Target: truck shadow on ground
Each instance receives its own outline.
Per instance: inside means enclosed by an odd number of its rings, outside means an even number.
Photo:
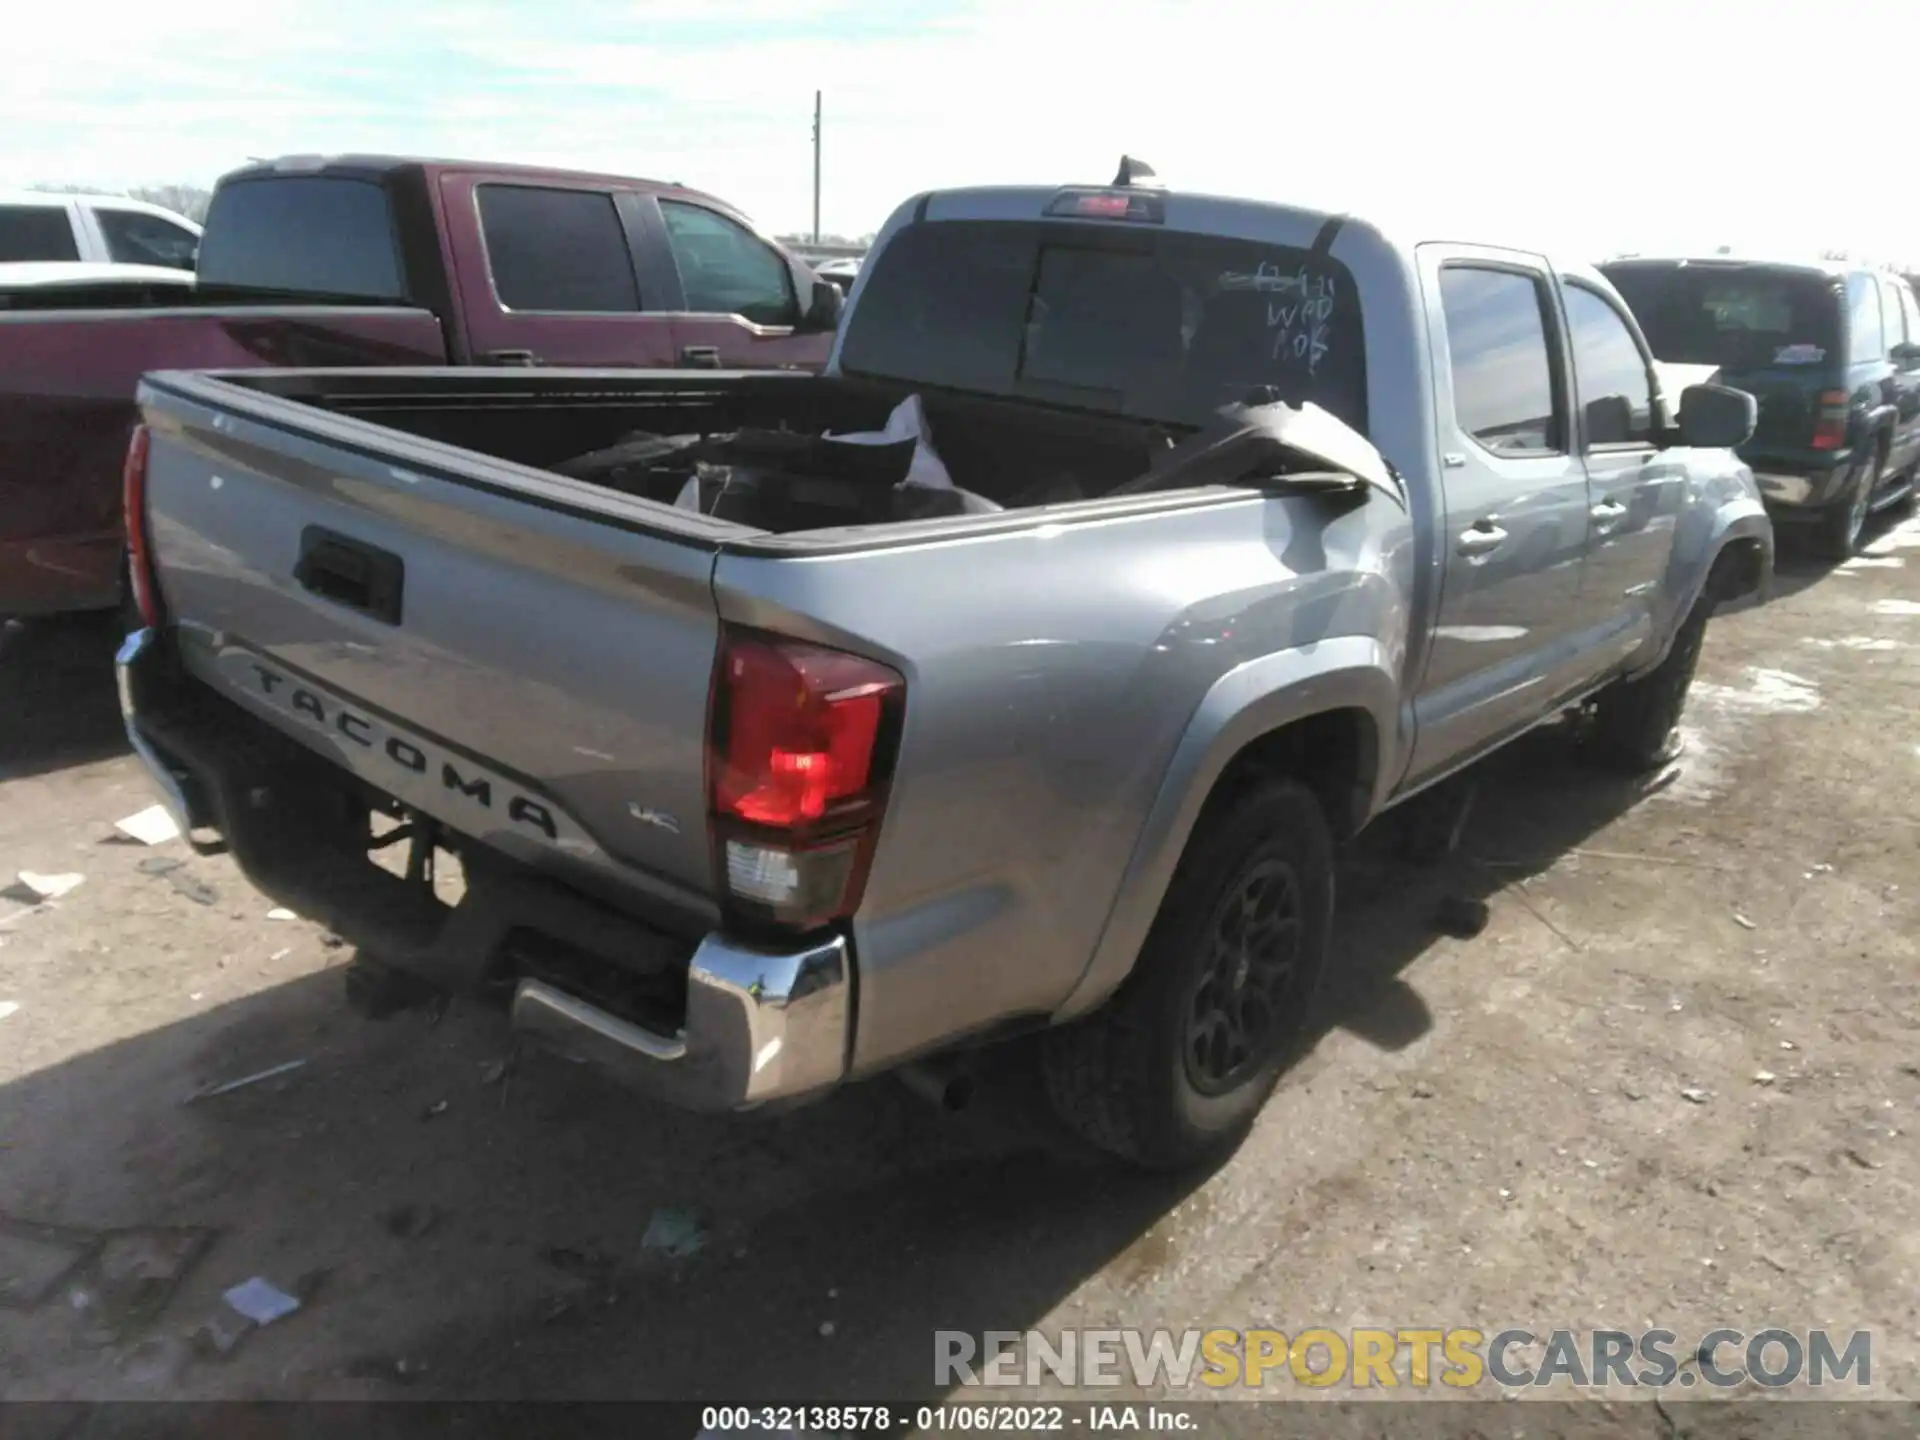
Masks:
[[[128,749],[118,709],[113,657],[124,634],[116,612],[59,617],[29,622],[0,623],[0,779],[22,778],[119,755]]]
[[[1145,1177],[1118,1170],[1064,1138],[1039,1105],[1028,1047],[1009,1047],[971,1110],[952,1118],[884,1079],[784,1115],[712,1119],[663,1110],[544,1055],[509,1056],[499,1017],[457,1005],[440,1021],[415,1012],[375,1026],[345,1011],[337,969],[312,974],[30,1074],[0,1088],[0,1213],[20,1219],[96,1228],[137,1225],[215,1226],[221,1237],[149,1327],[104,1350],[76,1346],[72,1308],[56,1295],[29,1311],[0,1308],[0,1333],[16,1394],[88,1400],[113,1396],[785,1399],[934,1399],[934,1331],[1026,1328],[1101,1271],[1121,1293],[1151,1277],[1203,1176]],[[1347,857],[1333,986],[1322,1028],[1343,1027],[1382,1048],[1403,1048],[1436,1024],[1403,971],[1434,942],[1433,909],[1443,900],[1484,899],[1577,846],[1646,791],[1573,764],[1567,734],[1552,728],[1520,741],[1470,776],[1477,795],[1457,850],[1418,868],[1396,857],[1412,818],[1380,824]],[[257,1273],[286,1285],[302,1274],[326,1277],[306,1309],[253,1336],[231,1359],[159,1366],[230,1285]],[[193,1088],[296,1059],[305,1066],[268,1083],[183,1105]]]

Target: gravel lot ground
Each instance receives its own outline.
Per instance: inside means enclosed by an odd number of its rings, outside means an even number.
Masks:
[[[1688,716],[1690,755],[1660,783],[1620,785],[1572,763],[1565,733],[1542,731],[1485,767],[1460,853],[1421,869],[1392,858],[1390,826],[1356,850],[1343,883],[1342,976],[1321,1042],[1287,1080],[1244,1151],[1214,1176],[1169,1182],[1116,1174],[1041,1121],[1016,1057],[994,1074],[975,1108],[949,1118],[885,1080],[782,1117],[718,1121],[666,1112],[536,1054],[510,1068],[502,1022],[464,1007],[367,1024],[340,1001],[341,951],[303,921],[276,919],[225,860],[113,841],[113,822],[153,800],[117,732],[106,626],[74,622],[15,628],[0,647],[0,883],[20,871],[84,873],[80,887],[38,909],[1,901],[0,1020],[0,1253],[16,1284],[0,1294],[0,1397],[934,1397],[931,1331],[1080,1325],[1614,1327],[1871,1329],[1876,1393],[1919,1399],[1920,817],[1914,697],[1920,692],[1920,522],[1906,522],[1843,571],[1788,566],[1772,604],[1717,620]],[[159,1236],[120,1234],[93,1270],[28,1307],[24,1277],[109,1230],[206,1226],[208,1246],[176,1290],[102,1283],[101,1273],[164,1273]],[[232,1284],[256,1274],[307,1291],[307,1305],[216,1359],[195,1358],[187,1339]],[[1463,893],[1490,902],[1491,924],[1472,941],[1436,937],[1435,903]],[[698,1225],[698,1252],[675,1258],[642,1239],[659,1214]],[[236,1093],[182,1103],[198,1087],[299,1059],[301,1068]],[[1623,1412],[1620,1433],[1670,1434],[1650,1405]]]

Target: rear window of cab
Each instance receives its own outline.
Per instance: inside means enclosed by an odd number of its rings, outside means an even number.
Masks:
[[[1177,232],[1055,223],[939,221],[913,224],[895,235],[873,261],[843,341],[841,367],[849,373],[1186,425],[1204,425],[1222,405],[1270,397],[1319,404],[1365,434],[1366,370],[1359,298],[1352,277],[1340,262],[1308,250]]]

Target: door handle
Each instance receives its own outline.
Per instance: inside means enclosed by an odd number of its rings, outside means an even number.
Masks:
[[[1487,519],[1482,519],[1460,534],[1457,544],[1458,554],[1471,557],[1489,554],[1507,540],[1508,532]]]
[[[691,345],[682,348],[680,354],[681,366],[689,368],[721,369],[721,359],[718,347],[709,345]]]
[[[529,349],[500,349],[487,352],[485,358],[489,364],[523,367],[537,366],[540,362],[539,357]]]
[[[389,625],[401,624],[404,583],[404,562],[399,555],[319,526],[308,526],[302,531],[300,554],[293,572],[296,582],[310,593]]]
[[[1614,501],[1606,501],[1593,505],[1590,510],[1590,517],[1595,527],[1603,530],[1612,528],[1627,514],[1627,506]]]

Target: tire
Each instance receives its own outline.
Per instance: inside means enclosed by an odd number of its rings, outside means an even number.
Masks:
[[[1821,514],[1817,524],[1816,545],[1822,557],[1838,564],[1856,555],[1871,507],[1872,498],[1879,485],[1884,457],[1877,449],[1870,457],[1863,458],[1855,467],[1843,497]]]
[[[1671,762],[1680,752],[1679,723],[1703,645],[1707,623],[1714,607],[1711,583],[1681,623],[1666,657],[1655,669],[1638,679],[1614,681],[1594,699],[1592,723],[1587,739],[1591,755],[1608,768],[1627,774],[1641,774]]]
[[[1334,843],[1320,803],[1306,787],[1288,778],[1258,781],[1192,836],[1131,975],[1101,1010],[1045,1036],[1043,1068],[1049,1099],[1063,1121],[1092,1144],[1143,1169],[1180,1170],[1224,1158],[1244,1137],[1301,1041],[1327,968],[1334,898]],[[1271,942],[1250,953],[1243,942],[1251,918],[1254,933]]]

